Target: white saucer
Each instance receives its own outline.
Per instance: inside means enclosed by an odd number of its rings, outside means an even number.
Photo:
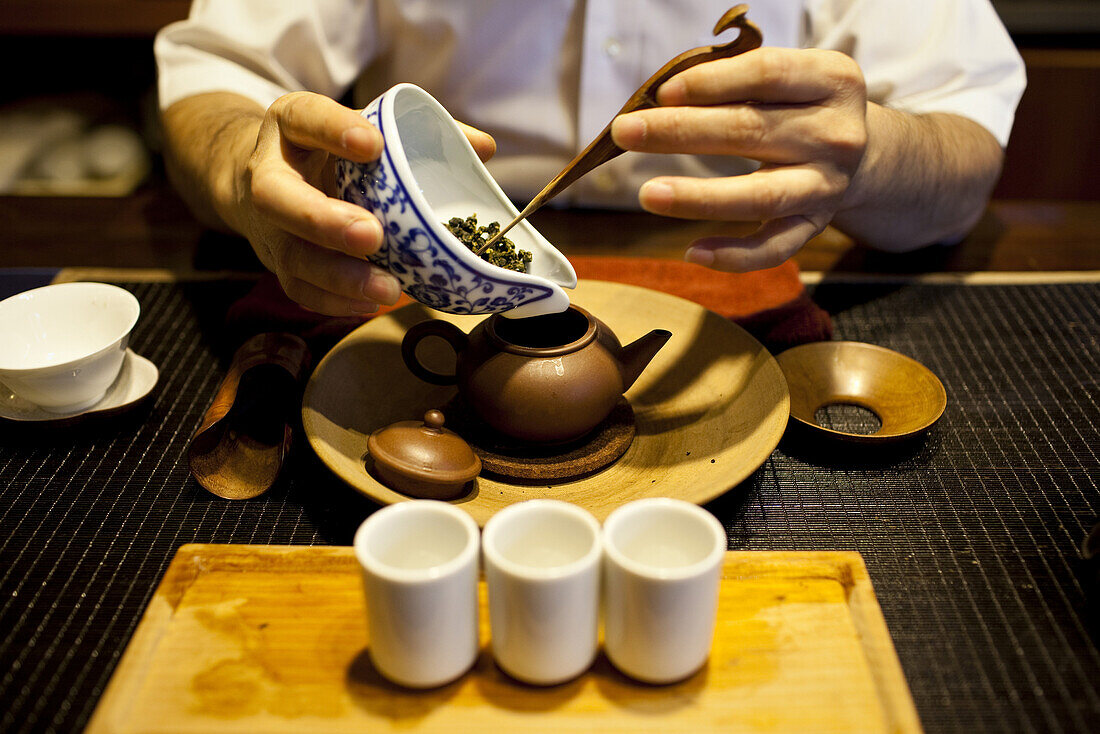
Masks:
[[[101,400],[90,407],[69,413],[55,413],[46,411],[18,396],[5,386],[0,383],[0,418],[17,421],[53,421],[66,420],[87,414],[111,412],[120,412],[136,404],[148,395],[156,384],[159,376],[158,368],[149,360],[127,349],[119,375]]]

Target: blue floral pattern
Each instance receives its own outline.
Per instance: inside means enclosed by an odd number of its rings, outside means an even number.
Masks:
[[[494,276],[475,270],[456,256],[451,244],[440,235],[447,230],[441,222],[436,222],[431,212],[422,212],[411,198],[404,182],[399,179],[388,148],[378,160],[364,164],[338,159],[336,166],[337,191],[340,197],[368,209],[381,221],[385,235],[383,246],[369,259],[397,276],[408,296],[434,309],[457,314],[486,314],[503,311],[552,296],[552,290],[542,285],[509,278],[506,271],[487,264],[489,268],[501,271],[502,275]],[[386,136],[379,112],[382,96],[367,106],[365,117]]]

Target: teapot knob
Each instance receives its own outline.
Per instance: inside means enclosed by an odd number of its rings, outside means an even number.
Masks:
[[[444,423],[444,416],[442,412],[436,409],[433,409],[426,412],[424,416],[424,424],[426,428],[437,431],[441,429]]]

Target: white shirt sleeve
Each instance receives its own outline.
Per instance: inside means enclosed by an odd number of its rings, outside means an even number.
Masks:
[[[194,0],[188,19],[166,26],[156,36],[154,47],[157,62],[159,103],[162,109],[182,98],[203,92],[232,91],[254,100],[265,108],[288,91],[310,90],[339,99],[347,90],[378,48],[374,3],[369,0],[350,2],[343,0],[265,0],[261,2],[220,2],[216,0]]]
[[[1026,84],[1025,65],[989,0],[939,0],[931,2],[884,2],[880,0],[816,0],[809,4],[809,46],[838,50],[852,56],[862,67],[870,100],[889,107],[914,113],[949,112],[972,119],[987,128],[1003,146],[1007,144],[1017,106]]]

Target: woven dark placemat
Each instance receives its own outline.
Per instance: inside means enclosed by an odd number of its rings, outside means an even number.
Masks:
[[[928,732],[1092,732],[1100,718],[1100,668],[1093,572],[1080,560],[1078,548],[1088,527],[1100,520],[1100,345],[1100,285],[963,286],[826,283],[816,288],[815,299],[833,313],[838,338],[870,342],[903,352],[927,365],[942,378],[950,397],[946,415],[924,440],[880,451],[822,444],[792,432],[752,478],[708,507],[726,523],[734,549],[855,550],[863,554],[924,726]],[[208,496],[188,476],[184,450],[224,372],[231,349],[214,340],[227,304],[247,290],[247,283],[208,282],[189,284],[123,284],[138,296],[144,312],[131,346],[159,366],[162,375],[154,399],[134,414],[65,429],[9,424],[0,425],[0,732],[79,731],[86,723],[175,548],[186,542],[309,544],[348,544],[357,525],[375,506],[333,479],[302,442],[296,446],[283,478],[270,493],[250,502],[228,502]]]

